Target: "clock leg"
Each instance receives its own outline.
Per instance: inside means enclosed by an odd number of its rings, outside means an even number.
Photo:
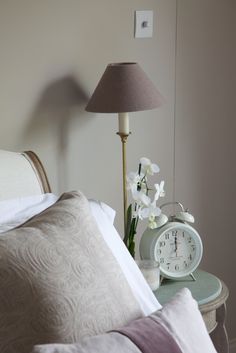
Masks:
[[[194,275],[193,274],[192,272],[190,275],[194,282],[195,280],[196,282],[196,279]]]
[[[216,316],[217,326],[213,332],[210,335],[217,351],[219,353],[229,353],[229,345],[228,338],[225,326],[226,310],[226,306],[224,303],[223,305],[219,307],[216,311]]]
[[[161,274],[160,279],[160,286],[162,283],[165,279]]]

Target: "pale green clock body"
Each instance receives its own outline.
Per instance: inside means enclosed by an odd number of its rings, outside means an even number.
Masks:
[[[180,222],[169,222],[162,227],[155,229],[147,229],[143,234],[140,243],[139,249],[141,258],[144,259],[152,259],[158,261],[160,265],[160,271],[163,277],[175,279],[184,277],[192,273],[198,266],[202,258],[203,248],[201,239],[197,231],[191,226],[186,223]]]

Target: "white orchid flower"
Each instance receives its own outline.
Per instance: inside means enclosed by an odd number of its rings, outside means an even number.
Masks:
[[[159,216],[161,213],[161,211],[159,207],[157,207],[155,202],[156,201],[152,202],[146,207],[142,208],[141,213],[142,220],[144,218],[148,218],[149,222],[153,222],[157,216]]]
[[[161,181],[160,184],[154,184],[156,191],[154,198],[155,202],[156,201],[160,198],[158,197],[163,197],[165,196],[164,185],[164,181]]]
[[[126,228],[125,234],[124,241],[128,249],[134,258],[135,236],[137,232],[137,226],[139,220],[147,219],[149,228],[153,229],[157,228],[157,218],[161,213],[161,209],[157,205],[157,200],[161,197],[165,197],[164,185],[164,181],[162,181],[158,184],[154,184],[154,187],[150,188],[148,184],[148,175],[153,175],[159,172],[160,170],[157,164],[152,163],[148,158],[142,157],[140,161],[137,172],[133,172],[129,173],[126,177],[126,185],[127,189],[131,191],[132,196],[134,204],[131,203],[127,211],[127,215],[130,226]],[[152,199],[148,196],[151,191],[154,198]]]
[[[149,212],[150,212],[148,219],[148,226],[150,229],[154,229],[157,228],[156,217],[160,215],[161,214],[161,210],[160,208],[155,206],[155,204],[152,204]]]
[[[133,211],[133,213],[132,217],[135,218],[140,218],[138,219],[143,220],[142,213],[142,206],[141,205],[137,206],[137,207],[135,211]]]
[[[141,189],[140,191],[136,190],[132,192],[132,195],[134,199],[139,205],[144,205],[142,206],[148,207],[150,205],[151,201],[151,200]]]
[[[140,163],[142,167],[142,171],[145,175],[146,174],[152,175],[159,172],[160,170],[160,169],[157,164],[152,163],[149,158],[144,157],[140,159]]]
[[[152,216],[149,217],[148,222],[148,226],[150,229],[154,229],[158,227],[157,226],[156,217],[152,215]]]
[[[131,172],[127,175],[126,179],[127,183],[127,189],[131,190],[132,192],[138,189],[138,185],[141,183],[141,179],[140,175],[136,172]]]
[[[141,190],[146,193],[147,189],[146,184],[146,179],[145,179],[143,174],[139,174],[138,172],[130,172],[126,177],[126,186],[128,190],[131,190],[132,194],[136,192],[137,190],[139,191]]]

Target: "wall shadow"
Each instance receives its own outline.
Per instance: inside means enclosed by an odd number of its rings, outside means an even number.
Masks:
[[[35,143],[36,141],[40,145],[44,143],[48,143],[51,139],[57,138],[57,164],[58,168],[57,172],[58,178],[58,186],[59,190],[65,190],[67,173],[66,172],[68,169],[66,165],[69,134],[69,128],[70,122],[76,115],[76,119],[79,119],[80,127],[87,122],[83,115],[84,113],[84,108],[89,98],[87,94],[72,75],[68,75],[57,80],[49,84],[43,91],[32,113],[27,127],[26,127],[24,139]]]

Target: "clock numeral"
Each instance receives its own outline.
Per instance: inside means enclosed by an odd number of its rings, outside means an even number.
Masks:
[[[179,269],[179,265],[177,263],[175,266],[175,270],[178,271]]]
[[[174,231],[172,231],[172,236],[177,236],[177,232],[179,231],[176,230]]]
[[[160,263],[163,264],[164,262],[164,258],[160,258]]]
[[[187,268],[188,266],[188,264],[185,260],[184,262],[184,267]]]
[[[168,240],[169,240],[169,236],[170,238],[169,233],[168,233],[166,234],[165,235],[165,239]]]
[[[185,232],[183,230],[182,235],[183,239],[185,236]]]
[[[188,243],[191,243],[192,242],[192,238],[190,236],[188,239]]]
[[[157,255],[161,255],[161,251],[162,253],[161,249],[157,249]]]
[[[167,265],[167,268],[169,271],[170,267],[170,263],[165,264]]]
[[[190,254],[188,258],[191,262],[192,260],[192,255]]]
[[[191,250],[194,251],[195,251],[196,248],[195,245],[191,245]]]
[[[165,241],[160,241],[160,247],[164,247],[165,245]]]

